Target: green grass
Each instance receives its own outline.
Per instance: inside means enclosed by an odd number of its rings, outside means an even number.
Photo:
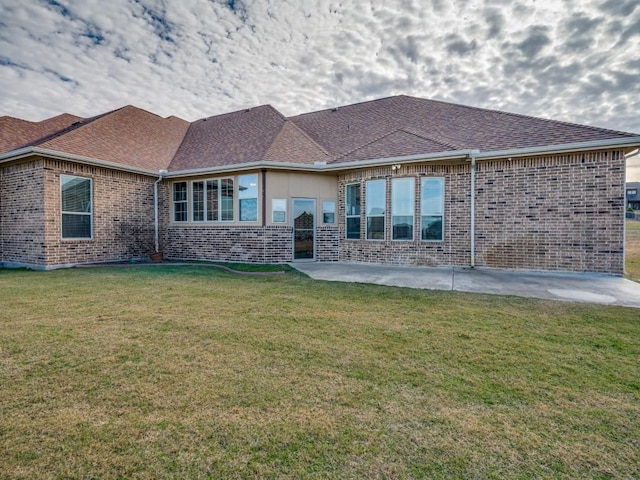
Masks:
[[[61,270],[45,272],[0,269],[0,478],[509,478],[636,478],[640,477],[640,313],[635,309],[450,292],[423,291],[367,285],[320,282],[289,273],[268,277],[245,277],[206,267],[159,266]]]
[[[631,279],[640,282],[640,221],[626,220],[626,237],[625,260],[625,268],[627,276]]]

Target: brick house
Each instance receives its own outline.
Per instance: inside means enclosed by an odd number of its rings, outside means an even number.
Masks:
[[[640,182],[626,182],[626,198],[627,206],[635,210],[640,210]]]
[[[398,96],[289,117],[267,105],[190,122],[174,117],[163,118],[130,106],[87,119],[65,114],[37,123],[9,117],[0,117],[0,265],[46,268],[141,258],[160,247],[168,258],[274,263],[297,261],[349,261],[417,265],[450,265],[623,274],[624,266],[625,160],[640,144],[640,135],[404,96]]]

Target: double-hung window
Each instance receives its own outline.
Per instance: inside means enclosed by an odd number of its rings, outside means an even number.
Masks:
[[[414,178],[394,178],[391,185],[392,191],[391,195],[392,197],[391,208],[392,212],[392,236],[393,240],[413,240],[414,211],[415,207],[415,198],[414,194],[415,186],[415,182]]]
[[[239,215],[239,221],[257,221],[258,217],[258,174],[238,175],[238,179]]]
[[[89,178],[67,175],[60,175],[62,216],[62,238],[67,239],[92,239],[92,218],[93,214],[92,203],[92,180]]]
[[[370,240],[384,240],[385,224],[386,190],[386,180],[372,180],[366,182],[366,238]]]
[[[443,241],[444,196],[444,178],[439,178],[430,177],[421,179],[421,240],[426,241]]]
[[[174,182],[173,185],[173,192],[172,196],[173,202],[174,222],[187,222],[187,182]]]
[[[346,221],[346,239],[360,239],[360,220],[361,188],[360,184],[348,184],[346,187],[346,209],[345,213]]]

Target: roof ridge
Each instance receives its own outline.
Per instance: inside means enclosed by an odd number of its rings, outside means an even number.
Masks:
[[[94,122],[99,120],[104,117],[124,108],[124,107],[92,117],[81,120],[73,123],[67,127],[35,140],[29,143],[35,146],[38,146],[71,132],[79,129]]]
[[[317,142],[299,126],[295,123],[295,121],[289,118],[285,118],[285,124],[288,122],[295,127],[296,130],[298,131],[309,140],[320,150],[326,155],[331,157],[331,155],[322,145]],[[284,125],[283,123],[283,127],[284,129]]]
[[[459,103],[448,102],[441,100],[421,98],[408,95],[398,95],[398,97],[402,97],[410,99],[418,100],[422,102],[432,102],[478,111],[488,112],[526,119],[531,119],[545,122],[553,124],[558,124],[582,128],[587,128],[602,132],[626,135],[633,135],[633,132],[628,132],[590,125],[581,124],[565,121],[546,118],[494,109],[482,108]]]
[[[408,129],[412,127],[402,127],[398,129],[407,133],[418,137],[424,139],[434,142],[454,150],[460,150],[464,148],[452,143],[450,143],[436,137],[432,137],[432,136],[419,133]]]
[[[364,104],[369,103],[373,103],[382,101],[394,98],[399,98],[407,95],[390,95],[390,96],[368,100],[364,100],[359,102],[349,104],[345,104],[341,105],[302,113],[289,118],[291,118],[331,111],[339,110],[342,108],[347,108]]]
[[[396,128],[396,129],[374,138],[370,141],[364,143],[348,151],[343,153],[336,156],[334,160],[337,161],[337,160],[353,153],[358,150],[377,142],[382,139],[387,137],[398,131],[402,130],[402,128]]]

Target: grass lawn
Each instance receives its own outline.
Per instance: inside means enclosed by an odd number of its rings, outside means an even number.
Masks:
[[[626,220],[626,234],[625,265],[626,273],[629,278],[640,282],[640,221]]]
[[[47,272],[0,269],[0,478],[137,478],[141,479],[194,478],[636,478],[640,476],[640,311],[636,309],[451,292],[439,292],[315,281],[293,273],[268,277],[247,277],[204,266],[165,266],[59,270]]]

